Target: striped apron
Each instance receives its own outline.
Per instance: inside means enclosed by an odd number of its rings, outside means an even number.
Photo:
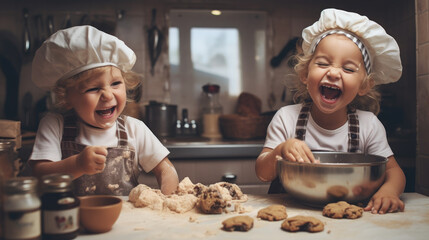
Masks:
[[[122,195],[128,195],[132,188],[138,185],[138,180],[137,182],[139,171],[135,160],[135,150],[129,147],[127,141],[128,137],[125,128],[125,116],[121,116],[116,120],[117,128],[118,147],[113,147],[107,148],[108,153],[106,159],[105,167],[103,172],[91,175],[83,175],[73,181],[75,194],[79,196],[86,195],[100,195],[102,194],[124,196]],[[79,132],[79,130],[76,124],[78,119],[76,115],[70,115],[64,116],[64,130],[61,143],[62,159],[78,154],[87,146],[75,142],[75,139]]]

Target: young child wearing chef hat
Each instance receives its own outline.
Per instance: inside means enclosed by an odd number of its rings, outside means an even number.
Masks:
[[[318,163],[310,150],[317,150],[348,152],[357,152],[382,156],[388,158],[385,182],[371,198],[364,210],[379,214],[404,210],[404,204],[399,197],[405,188],[405,176],[395,159],[387,141],[385,129],[376,116],[379,110],[379,95],[373,86],[395,82],[400,78],[402,70],[398,45],[394,39],[386,33],[381,26],[365,17],[355,13],[334,9],[326,9],[321,12],[320,19],[312,25],[304,29],[302,33],[303,41],[302,45],[303,55],[297,56],[298,62],[295,68],[299,79],[299,84],[295,97],[301,103],[283,107],[278,110],[268,128],[264,147],[256,162],[256,174],[262,181],[273,181],[269,192],[279,192],[283,191],[276,174],[276,156],[292,161]],[[365,190],[359,187],[353,190],[356,195]]]
[[[136,59],[134,52],[119,39],[90,26],[78,26],[56,32],[36,51],[32,67],[32,79],[38,87],[53,91],[57,105],[64,110],[60,113],[48,113],[41,121],[38,129],[34,146],[29,162],[34,175],[38,176],[53,173],[73,174],[76,193],[80,195],[101,194],[128,195],[131,189],[137,185],[138,176],[142,169],[147,172],[153,171],[163,194],[171,194],[176,190],[178,183],[178,176],[174,167],[167,157],[169,152],[142,121],[122,114],[127,100],[127,90],[139,85],[140,81],[137,74],[131,71]]]

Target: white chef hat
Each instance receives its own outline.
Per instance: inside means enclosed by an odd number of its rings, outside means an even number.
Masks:
[[[33,60],[32,69],[32,81],[39,87],[43,89],[51,89],[58,80],[66,79],[84,71],[95,68],[105,66],[114,66],[125,72],[131,70],[135,63],[136,59],[135,53],[122,41],[116,37],[101,31],[91,26],[86,25],[73,27],[58,31],[48,38],[36,52]]]
[[[317,45],[322,39],[328,35],[337,33],[345,35],[355,42],[360,49],[362,53],[366,67],[367,72],[375,75],[375,84],[383,84],[395,82],[399,79],[402,73],[402,68],[399,48],[394,38],[387,34],[383,27],[373,21],[369,20],[366,16],[362,16],[356,13],[335,9],[326,9],[321,12],[320,19],[312,25],[304,29],[302,33],[303,40],[302,47],[305,54],[311,54],[315,49]]]

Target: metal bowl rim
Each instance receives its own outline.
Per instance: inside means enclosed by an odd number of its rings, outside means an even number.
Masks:
[[[379,158],[383,158],[384,159],[376,162],[356,163],[319,163],[297,162],[291,161],[284,159],[280,159],[277,161],[282,162],[283,162],[288,165],[312,166],[319,167],[342,167],[363,166],[373,166],[382,164],[386,164],[388,162],[388,158],[377,155],[361,153],[338,152],[336,152],[314,151],[311,152],[314,152],[312,153],[325,155],[330,154],[351,155],[362,155],[374,157]]]

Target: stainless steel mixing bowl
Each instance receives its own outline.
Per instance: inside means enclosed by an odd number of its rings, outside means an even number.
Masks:
[[[304,203],[309,205],[318,206],[323,206],[328,203],[343,200],[352,203],[359,203],[368,200],[380,187],[384,180],[387,158],[373,155],[369,155],[358,153],[336,152],[313,152],[316,159],[320,159],[320,163],[303,163],[293,162],[282,159],[278,161],[277,169],[280,181],[287,192]]]

